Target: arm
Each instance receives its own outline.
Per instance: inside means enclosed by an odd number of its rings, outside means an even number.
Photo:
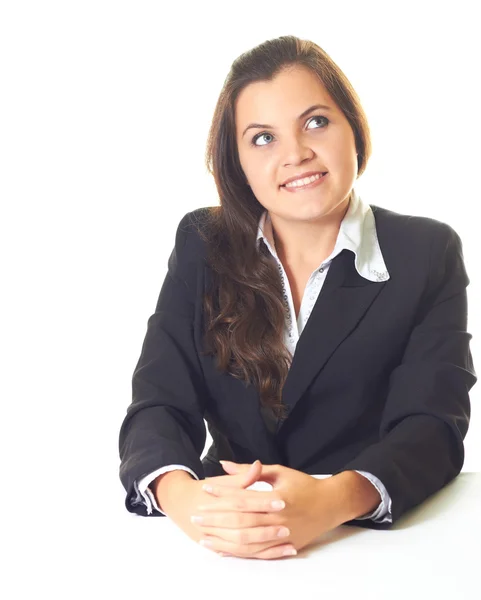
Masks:
[[[163,466],[172,465],[183,465],[203,480],[204,472],[200,458],[206,441],[206,430],[203,418],[207,394],[195,345],[192,322],[194,317],[197,277],[196,253],[190,246],[187,232],[188,214],[180,221],[176,234],[175,245],[168,262],[168,271],[161,289],[154,314],[149,319],[141,353],[132,378],[133,400],[122,423],[119,435],[120,479],[126,491],[125,505],[128,511],[144,516],[148,515],[146,503],[138,502],[140,491],[135,489],[134,483]],[[151,512],[151,516],[161,516],[161,512]]]
[[[161,475],[174,470],[182,470],[190,473],[193,478],[199,481],[199,477],[189,468],[183,465],[174,465],[165,466],[142,478],[139,482],[135,481],[134,484],[134,488],[137,493],[137,497],[133,504],[137,504],[143,501],[147,509],[147,514],[151,515],[153,508],[165,516],[165,513],[159,508],[158,503],[155,497],[155,480]]]
[[[383,482],[392,500],[392,522],[450,482],[461,470],[464,459],[463,441],[468,429],[470,412],[469,391],[477,380],[469,347],[471,336],[467,331],[467,299],[466,288],[469,283],[463,260],[461,240],[455,231],[446,224],[435,231],[432,244],[430,274],[427,289],[401,363],[391,374],[387,399],[380,426],[379,442],[367,448],[336,473],[357,469],[371,473]]]
[[[355,471],[360,475],[369,480],[376,490],[378,494],[375,498],[379,502],[374,509],[366,514],[363,514],[370,509],[362,506],[369,506],[369,500],[360,499],[362,503],[358,509],[353,511],[356,513],[355,519],[360,520],[365,520],[369,519],[374,522],[381,523],[387,522],[392,523],[392,512],[391,514],[392,501],[384,485],[377,477],[370,473],[363,471]],[[367,494],[371,495],[373,491],[368,489]]]

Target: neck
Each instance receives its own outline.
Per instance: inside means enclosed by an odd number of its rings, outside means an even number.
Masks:
[[[283,221],[279,222],[276,218],[271,216],[273,238],[279,259],[285,264],[297,266],[310,266],[314,268],[332,253],[336,243],[342,221],[349,207],[349,197],[332,212],[319,222],[301,222],[295,223]]]

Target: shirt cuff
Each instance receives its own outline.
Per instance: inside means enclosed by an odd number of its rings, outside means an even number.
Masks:
[[[136,499],[133,502],[133,504],[138,504],[143,502],[146,506],[148,515],[152,514],[153,508],[154,508],[163,515],[166,516],[164,512],[159,507],[156,501],[155,496],[151,489],[148,487],[150,483],[160,475],[173,470],[184,470],[191,474],[196,480],[200,480],[196,473],[189,468],[183,465],[171,464],[160,468],[153,472],[141,478],[138,482],[134,480],[134,489],[137,495]]]
[[[139,482],[134,481],[134,487],[137,497],[133,500],[132,504],[138,504],[143,502],[146,506],[148,515],[152,514],[154,508],[163,515],[167,515],[159,508],[152,490],[148,487],[150,483],[160,475],[167,472],[178,469],[188,471],[196,480],[200,480],[196,473],[184,465],[173,464],[162,467],[140,479]],[[392,514],[391,510],[392,504],[392,500],[387,491],[383,483],[375,476],[368,472],[356,470],[356,472],[364,476],[372,483],[379,493],[381,497],[381,501],[377,508],[370,513],[355,519],[358,520],[365,520],[370,519],[378,523],[392,522]],[[318,478],[330,477],[332,475],[313,475]]]
[[[383,523],[388,522],[392,523],[392,500],[383,483],[374,475],[368,472],[355,470],[356,472],[364,476],[372,483],[379,493],[381,497],[381,501],[377,508],[370,513],[360,517],[357,517],[356,520],[363,520],[370,519],[377,523]]]

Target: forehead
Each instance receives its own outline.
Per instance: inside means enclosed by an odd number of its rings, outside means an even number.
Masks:
[[[317,75],[307,68],[297,67],[279,73],[270,81],[264,81],[254,82],[246,86],[241,92],[236,100],[235,109],[236,129],[239,134],[252,121],[282,125],[284,121],[288,122],[296,118],[309,106],[316,104],[325,104],[335,108],[335,104]]]

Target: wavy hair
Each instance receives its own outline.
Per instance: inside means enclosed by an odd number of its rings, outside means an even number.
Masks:
[[[254,82],[269,81],[282,71],[299,65],[307,67],[317,76],[348,121],[354,133],[358,162],[358,177],[363,173],[371,153],[371,139],[367,119],[357,95],[347,78],[326,52],[314,43],[289,35],[266,41],[241,55],[233,62],[216,104],[207,140],[205,159],[208,172],[213,175],[220,200],[220,206],[206,207],[199,232],[207,246],[207,260],[212,275],[211,286],[204,295],[203,302],[205,325],[203,354],[216,356],[216,368],[257,387],[261,405],[274,413],[280,420],[286,417],[285,407],[281,401],[282,390],[293,358],[284,343],[285,315],[281,277],[276,263],[265,244],[255,245],[259,220],[264,209],[251,190],[240,164],[236,141],[235,109],[237,97],[245,87]]]

